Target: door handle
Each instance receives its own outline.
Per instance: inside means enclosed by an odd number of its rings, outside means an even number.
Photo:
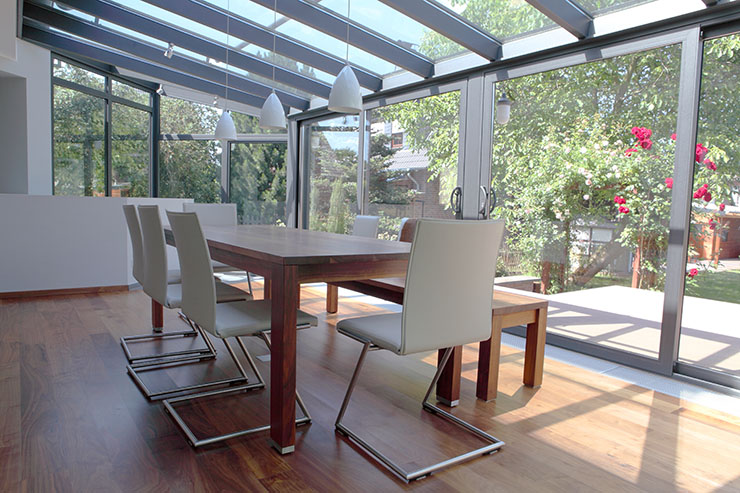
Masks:
[[[487,213],[488,193],[488,189],[484,186],[481,185],[479,188],[483,193],[483,200],[479,210],[479,215],[481,215],[485,220]]]
[[[451,194],[450,199],[450,205],[451,209],[455,215],[456,219],[462,219],[462,210],[461,206],[462,202],[462,190],[459,186],[454,188]]]

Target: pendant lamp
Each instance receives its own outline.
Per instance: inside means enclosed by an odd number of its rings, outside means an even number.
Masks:
[[[286,119],[282,103],[281,103],[273,88],[272,92],[265,101],[261,110],[259,123],[261,128],[281,130],[286,128]],[[275,61],[276,35],[273,31],[273,48],[272,53],[273,63],[272,74],[273,86],[275,82]],[[274,1],[274,20],[272,28],[276,29],[276,4],[277,0]]]
[[[227,2],[227,28],[226,69],[225,107],[217,124],[215,132],[216,139],[225,141],[238,139],[234,122],[228,110],[229,74],[229,47],[230,28],[229,24],[230,14],[230,6]]]
[[[336,112],[350,114],[357,114],[361,112],[362,108],[362,96],[359,83],[355,74],[348,61],[349,37],[350,0],[348,0],[347,29],[346,46],[347,44],[346,61],[346,65],[339,73],[331,89],[328,104],[328,110]]]
[[[497,101],[496,108],[496,122],[500,124],[507,124],[510,118],[511,105],[511,101],[507,97],[505,92],[503,92],[501,98]]]

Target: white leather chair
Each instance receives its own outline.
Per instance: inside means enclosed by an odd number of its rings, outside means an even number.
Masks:
[[[209,334],[222,339],[232,358],[246,379],[245,374],[227,338],[235,338],[259,382],[165,400],[165,408],[186,435],[190,444],[195,447],[269,429],[269,424],[222,435],[204,438],[197,438],[177,411],[174,404],[217,395],[244,391],[264,387],[264,382],[240,336],[256,336],[262,338],[270,350],[270,340],[267,334],[271,328],[271,300],[253,300],[216,304],[216,291],[208,247],[196,213],[178,213],[168,211],[167,215],[175,238],[182,274],[182,311],[204,334],[205,339]],[[297,309],[297,329],[317,326],[317,318]],[[309,423],[311,418],[300,396],[296,392],[297,402],[305,416],[296,420],[297,424]]]
[[[158,206],[154,205],[140,205],[138,209],[142,236],[142,242],[145,264],[143,289],[150,297],[165,307],[173,309],[180,308],[182,297],[182,283],[171,284],[167,283],[167,255],[166,244]],[[153,399],[176,393],[227,383],[238,383],[243,381],[243,377],[156,391],[151,391],[144,383],[139,373],[166,368],[174,364],[190,363],[215,358],[216,352],[210,341],[190,320],[186,320],[203,338],[207,348],[191,350],[189,356],[185,355],[175,361],[160,359],[127,366],[127,371],[148,398]],[[240,301],[251,298],[249,294],[235,287],[210,279],[215,286],[218,302]]]
[[[121,337],[120,341],[127,359],[131,363],[155,359],[168,358],[174,358],[196,354],[200,354],[201,350],[192,350],[132,356],[128,343],[138,343],[167,338],[184,337],[192,337],[198,334],[195,330],[164,332],[162,327],[152,327],[154,334]],[[143,288],[145,282],[144,278],[146,270],[141,231],[138,215],[134,205],[124,205],[123,208],[133,252],[133,264],[132,268],[134,277]],[[167,271],[168,283],[180,283],[180,274],[179,269]]]
[[[336,421],[335,427],[338,432],[349,437],[365,450],[405,480],[410,481],[426,476],[441,468],[492,452],[503,446],[503,442],[427,401],[454,347],[485,340],[491,337],[491,322],[493,287],[498,250],[503,234],[503,221],[422,220],[417,223],[408,266],[402,313],[374,315],[341,320],[337,325],[337,331],[362,343],[363,348]],[[406,471],[341,423],[367,352],[371,347],[388,350],[402,356],[410,354],[447,348],[422,402],[422,408],[447,419],[490,443],[477,449],[442,462],[413,471]],[[448,289],[449,284],[456,287],[452,290]]]
[[[233,203],[191,203],[187,202],[183,204],[183,212],[196,212],[202,226],[235,226],[238,224],[237,215],[237,206]],[[212,261],[214,272],[221,273],[239,271],[235,267],[213,260]],[[251,277],[249,273],[245,272],[247,279],[250,294],[253,294],[251,283]]]
[[[357,215],[354,221],[352,236],[357,236],[373,238],[377,238],[380,217],[376,216],[369,216]]]

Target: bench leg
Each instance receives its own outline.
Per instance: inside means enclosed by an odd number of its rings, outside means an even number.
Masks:
[[[326,311],[329,313],[336,313],[338,309],[338,287],[335,285],[327,284],[326,307]]]
[[[476,396],[484,401],[488,401],[497,398],[497,392],[501,345],[502,323],[500,317],[494,317],[492,321],[492,335],[490,339],[480,342],[479,350],[478,371],[477,379]]]
[[[438,401],[448,406],[453,407],[459,405],[460,393],[461,367],[462,365],[462,346],[455,346],[437,383],[436,396]],[[441,362],[444,356],[446,349],[440,349],[438,352],[438,364]]]
[[[151,303],[152,308],[151,309],[152,327],[155,332],[161,332],[163,327],[163,306],[152,298]]]
[[[537,315],[535,321],[527,325],[523,382],[526,386],[535,387],[542,385],[546,335],[547,313],[547,308],[542,308],[537,311]]]

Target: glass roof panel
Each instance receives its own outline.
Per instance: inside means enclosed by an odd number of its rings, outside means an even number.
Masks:
[[[594,16],[606,14],[614,11],[628,8],[655,1],[656,0],[577,0],[577,4]]]
[[[504,41],[538,31],[541,31],[558,27],[558,25],[524,0],[437,0],[442,4],[450,8],[475,25],[499,39]]]
[[[446,45],[457,52],[466,51],[463,47],[449,39],[377,0],[352,1],[348,0],[323,0],[319,4],[347,18],[349,1],[349,18],[354,21],[365,26],[370,29],[381,34],[407,49],[426,55],[422,47],[422,42],[433,34],[443,39]]]
[[[346,56],[346,43],[340,41],[333,37],[313,28],[294,20],[289,20],[277,28],[278,32],[285,34],[299,40],[311,40],[310,44],[318,49],[331,54],[343,60]],[[349,58],[350,62],[373,72],[380,74],[386,74],[398,70],[395,65],[374,55],[353,46],[349,46]]]

